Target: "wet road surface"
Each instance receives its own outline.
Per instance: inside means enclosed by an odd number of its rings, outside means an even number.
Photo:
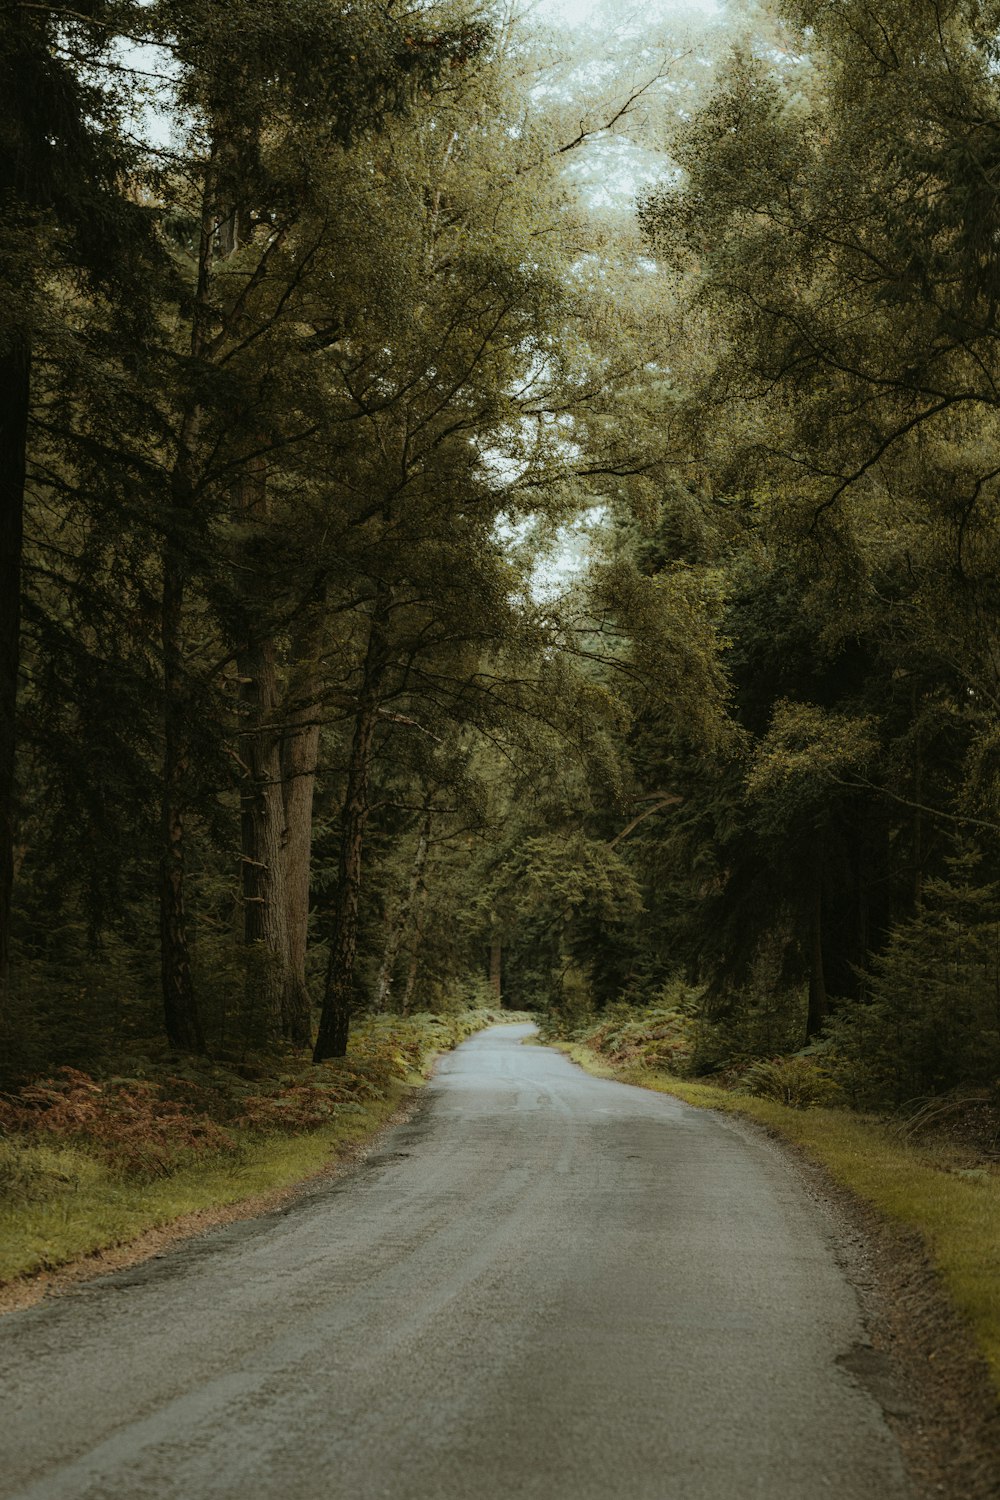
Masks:
[[[590,1077],[552,1050],[519,1044],[532,1028],[508,1025],[478,1035],[442,1062],[417,1117],[392,1132],[362,1168],[266,1218],[232,1224],[147,1263],[0,1321],[0,1496],[30,1500],[493,1500],[815,1500],[902,1500],[909,1495],[897,1448],[876,1402],[848,1371],[865,1341],[854,1292],[836,1262],[834,1221],[812,1201],[782,1154],[724,1119],[653,1093]]]

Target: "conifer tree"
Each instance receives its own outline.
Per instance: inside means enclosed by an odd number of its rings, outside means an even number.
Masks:
[[[10,960],[10,915],[14,868],[16,727],[20,649],[25,492],[29,477],[29,436],[38,382],[32,378],[33,357],[58,318],[57,304],[72,284],[84,283],[92,295],[105,299],[125,332],[141,326],[148,301],[152,240],[149,216],[125,187],[132,161],[119,121],[120,108],[113,54],[117,39],[135,23],[136,6],[89,0],[70,14],[57,7],[21,5],[5,0],[0,20],[0,276],[4,289],[0,306],[0,1028],[6,1007]]]

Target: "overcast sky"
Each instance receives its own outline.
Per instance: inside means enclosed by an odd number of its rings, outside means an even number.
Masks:
[[[606,0],[534,0],[531,9],[539,14],[572,25],[587,21],[598,12],[606,14],[609,8]],[[676,14],[677,18],[718,15],[723,6],[715,0],[657,0],[656,9],[661,18]],[[639,0],[639,5],[632,0],[621,0],[620,9],[625,14],[633,14],[645,8]]]

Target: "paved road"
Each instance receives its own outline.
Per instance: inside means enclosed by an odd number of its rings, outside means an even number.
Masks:
[[[829,1225],[779,1154],[723,1120],[652,1093],[589,1077],[552,1050],[519,1045],[529,1028],[512,1025],[480,1034],[442,1063],[426,1104],[364,1167],[283,1213],[206,1235],[154,1262],[0,1321],[0,1496],[29,1500],[484,1500],[816,1500],[900,1500],[909,1495],[895,1445],[876,1403],[838,1361],[863,1340],[854,1293],[838,1269]]]

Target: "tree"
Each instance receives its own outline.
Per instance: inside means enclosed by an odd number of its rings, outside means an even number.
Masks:
[[[299,820],[289,847],[302,851],[310,771],[306,763],[290,766],[299,786],[285,795],[276,619],[286,616],[291,579],[281,578],[281,601],[244,583],[258,573],[260,543],[270,532],[274,460],[303,442],[315,428],[294,383],[309,381],[324,340],[304,334],[317,279],[330,271],[330,164],[355,140],[410,104],[414,91],[479,48],[484,32],[473,24],[408,26],[374,7],[346,12],[322,4],[251,6],[239,20],[208,5],[162,4],[153,19],[180,65],[176,100],[190,127],[189,179],[197,182],[187,341],[178,369],[176,432],[163,575],[164,742],[161,901],[163,980],[168,1033],[178,1046],[201,1046],[184,912],[184,828],[190,776],[190,685],[184,659],[184,616],[193,537],[215,531],[214,541],[226,541],[219,522],[227,509],[235,578],[216,597],[240,682],[243,899],[246,941],[263,948],[268,959],[257,975],[267,1029],[302,1043],[309,1038],[309,1014],[302,973],[302,878],[293,878],[295,912],[289,914],[285,828],[289,811]],[[313,752],[305,729],[289,737],[290,757]],[[299,589],[302,609],[318,587],[314,578]]]
[[[697,566],[721,576],[738,754],[713,767],[672,766],[686,799],[674,848],[700,894],[689,905],[687,951],[721,987],[744,984],[762,941],[776,941],[786,982],[809,981],[809,1031],[821,1024],[827,994],[862,998],[865,967],[941,865],[946,827],[959,825],[991,845],[997,819],[991,765],[997,682],[997,617],[986,579],[995,559],[992,370],[994,306],[978,244],[994,207],[973,185],[989,147],[995,85],[990,33],[973,7],[803,5],[781,7],[786,24],[736,50],[710,98],[672,137],[685,178],[648,195],[640,218],[686,309],[686,332],[672,347],[674,365],[685,364],[687,391],[669,413],[677,449],[706,475],[700,531],[711,539]],[[687,548],[691,534],[675,530],[672,547]]]
[[[0,212],[0,275],[5,287],[0,319],[0,1027],[5,1027],[10,958],[10,915],[14,873],[16,722],[20,652],[24,515],[32,400],[32,354],[70,280],[81,277],[94,294],[108,298],[123,326],[142,321],[151,246],[149,216],[122,189],[132,160],[118,125],[119,102],[110,65],[116,41],[135,8],[92,0],[70,16],[57,7],[26,7],[6,0],[0,28]]]

